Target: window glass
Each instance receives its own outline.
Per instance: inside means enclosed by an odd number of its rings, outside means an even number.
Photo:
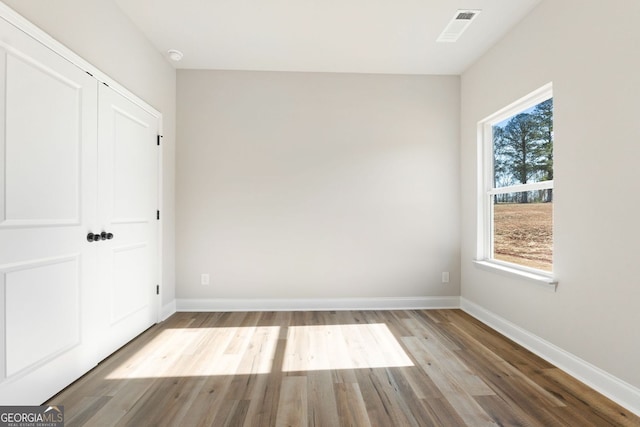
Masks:
[[[553,100],[549,99],[537,105],[504,120],[492,126],[494,161],[494,187],[500,187],[544,181],[553,180]]]
[[[553,230],[553,204],[545,201],[549,198],[550,189],[527,192],[509,193],[494,196],[493,213],[493,259],[521,265],[550,272],[552,271]]]

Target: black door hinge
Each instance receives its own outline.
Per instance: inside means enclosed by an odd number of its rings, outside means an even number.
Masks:
[[[157,285],[156,288],[156,294],[159,295],[159,285]]]
[[[157,210],[157,220],[160,220],[160,212],[161,211]]]
[[[161,145],[161,141],[162,135],[157,135],[157,145],[159,146]]]

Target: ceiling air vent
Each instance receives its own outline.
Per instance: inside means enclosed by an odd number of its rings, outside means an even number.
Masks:
[[[457,11],[453,18],[436,40],[439,42],[456,42],[458,39],[474,19],[480,12],[480,10],[457,10]]]

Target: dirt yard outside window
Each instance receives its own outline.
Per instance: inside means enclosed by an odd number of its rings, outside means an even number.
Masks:
[[[499,203],[494,205],[494,258],[500,260],[552,272],[552,252],[553,244],[552,223],[553,203]]]

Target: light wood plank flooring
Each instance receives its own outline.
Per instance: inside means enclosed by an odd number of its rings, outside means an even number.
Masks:
[[[640,426],[640,419],[536,356],[459,310],[410,311],[289,312],[235,313],[179,313],[147,331],[48,402],[65,406],[66,426],[292,426],[573,426]]]

